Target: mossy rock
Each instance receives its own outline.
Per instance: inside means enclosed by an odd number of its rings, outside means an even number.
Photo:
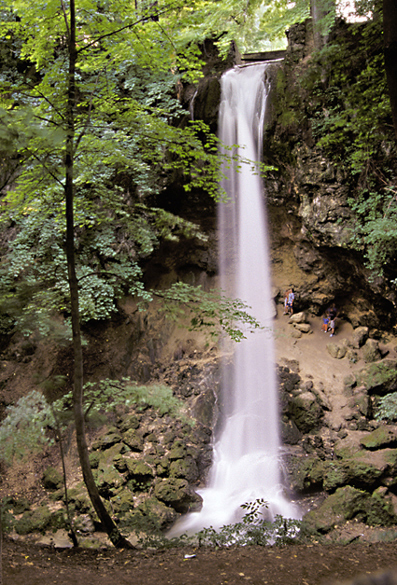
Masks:
[[[144,440],[142,436],[133,428],[132,428],[123,433],[123,441],[132,451],[139,452],[143,451],[144,445]]]
[[[128,468],[127,463],[127,458],[120,454],[117,454],[113,459],[113,464],[116,469],[121,473],[125,473],[126,472]]]
[[[187,448],[185,444],[181,441],[180,440],[176,440],[173,444],[168,454],[168,457],[170,461],[181,459],[183,459],[187,454]]]
[[[75,487],[68,489],[68,498],[69,502],[75,509],[81,513],[85,513],[92,512],[93,508],[89,497],[86,489],[83,483]]]
[[[323,486],[324,490],[329,492],[335,491],[336,488],[340,487],[349,483],[350,475],[349,471],[344,463],[340,461],[328,461],[324,462],[323,469],[324,473],[323,482]]]
[[[57,469],[53,467],[47,467],[43,473],[42,479],[43,487],[46,489],[54,491],[60,489],[63,485],[63,477],[61,473]]]
[[[315,395],[311,392],[303,392],[292,398],[289,403],[288,409],[291,417],[299,430],[303,433],[307,433],[319,427],[322,418],[325,413],[318,403]]]
[[[144,461],[135,459],[126,459],[127,467],[127,472],[129,477],[142,480],[154,477],[154,472],[152,468]]]
[[[397,523],[397,518],[392,499],[387,493],[387,488],[381,487],[374,491],[371,497],[366,520],[367,524],[374,526],[391,526]]]
[[[198,470],[196,463],[194,459],[190,457],[186,457],[185,459],[181,459],[172,461],[170,465],[169,470],[170,477],[179,478],[185,478],[191,483],[195,482],[198,478],[199,475]]]
[[[126,483],[126,478],[118,472],[114,466],[104,466],[98,468],[97,472],[96,481],[98,488],[102,496],[106,496],[109,494],[109,490],[120,487]]]
[[[51,528],[53,529],[64,528],[66,524],[63,510],[58,510],[55,512],[51,512],[47,506],[42,506],[33,511],[25,512],[15,523],[15,529],[18,534],[23,535],[29,534],[34,532],[38,532],[42,533]]]
[[[156,467],[156,474],[159,476],[163,476],[168,474],[170,462],[167,456],[160,458],[159,460]]]
[[[356,372],[356,378],[358,385],[364,385],[371,394],[386,394],[397,390],[397,361],[395,360],[387,359],[380,362],[373,363],[366,367]]]
[[[174,509],[166,505],[155,497],[151,497],[146,500],[136,508],[144,515],[148,518],[150,518],[154,526],[157,526],[160,530],[164,530],[170,527],[175,521],[178,515]]]
[[[92,469],[97,469],[99,465],[100,455],[98,451],[94,451],[90,453],[89,454],[89,462]]]
[[[7,497],[2,500],[2,503],[5,509],[11,509],[14,515],[18,515],[30,510],[31,505],[28,499],[23,497],[21,498]]]
[[[113,507],[116,514],[124,514],[134,509],[134,498],[133,493],[129,490],[124,488],[117,490],[117,493],[112,496],[111,501]]]
[[[122,435],[116,430],[111,430],[93,442],[92,448],[95,450],[100,449],[98,450],[103,450],[107,449],[116,444],[122,442]]]
[[[303,460],[297,459],[290,467],[294,468],[291,480],[293,489],[299,492],[303,492],[322,489],[323,478],[324,474],[324,462],[316,457],[308,457]]]
[[[140,424],[140,417],[136,414],[131,414],[124,418],[121,424],[120,425],[120,429],[122,433],[126,432],[130,430],[135,430],[139,428]]]
[[[305,515],[302,521],[301,530],[303,534],[314,534],[318,533],[323,534],[329,532],[332,528],[353,518],[365,521],[367,516],[368,504],[371,496],[366,492],[357,489],[350,486],[346,486],[336,490],[336,492],[328,497],[319,507]]]
[[[200,509],[202,504],[202,498],[191,489],[186,479],[172,478],[157,481],[154,490],[154,494],[156,498],[180,513],[186,513],[192,511],[196,511]]]
[[[397,430],[395,427],[391,428],[384,425],[382,425],[361,439],[361,444],[367,449],[372,450],[379,449],[383,447],[391,446],[397,444]]]

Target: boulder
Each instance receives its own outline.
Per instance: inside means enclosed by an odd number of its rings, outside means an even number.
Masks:
[[[122,437],[118,430],[113,429],[109,429],[109,431],[104,435],[95,440],[92,446],[94,450],[98,449],[103,450],[107,449],[114,445],[114,444],[122,442]]]
[[[295,328],[303,333],[307,333],[311,332],[311,328],[310,324],[306,323],[294,323],[294,326]]]
[[[300,339],[302,336],[302,332],[295,328],[291,331],[291,337],[296,339]]]
[[[369,330],[368,327],[362,326],[355,329],[354,329],[352,337],[352,344],[353,348],[358,349],[363,346],[366,341],[368,338],[368,334]]]
[[[357,385],[364,385],[370,394],[379,394],[383,395],[397,390],[397,361],[393,359],[386,359],[379,362],[373,363],[355,373]]]
[[[281,421],[280,427],[282,443],[285,444],[294,445],[298,443],[302,438],[302,434],[299,430],[296,425],[291,419],[287,421]]]
[[[336,359],[341,359],[345,356],[347,352],[347,348],[346,344],[342,343],[339,343],[329,342],[326,347],[328,352],[331,356],[332,357]]]
[[[128,430],[123,433],[122,438],[123,441],[132,451],[139,452],[143,451],[144,445],[144,440],[141,434],[137,430],[133,428],[129,428]]]
[[[289,402],[288,409],[291,417],[299,430],[304,433],[310,432],[312,430],[318,428],[319,425],[324,413],[317,400],[315,395],[311,392],[306,391],[291,398]]]
[[[34,532],[43,532],[51,528],[64,528],[66,524],[63,510],[51,511],[48,506],[41,506],[32,511],[25,512],[15,523],[15,529],[18,534],[25,535]]]
[[[357,518],[361,520],[365,520],[367,516],[367,509],[370,496],[368,493],[346,485],[345,487],[337,489],[335,493],[329,496],[319,507],[305,515],[302,521],[301,530],[304,534],[327,533],[335,526],[353,518]]]
[[[44,472],[42,478],[43,488],[50,490],[54,490],[60,489],[63,485],[63,477],[61,473],[57,469],[53,467],[47,467]]]
[[[374,339],[368,339],[362,348],[363,359],[366,363],[370,363],[378,361],[382,357],[379,348],[379,342]]]
[[[323,534],[328,532],[339,525],[344,523],[349,520],[354,519],[365,522],[371,526],[382,525],[386,526],[395,524],[397,519],[394,509],[392,496],[388,494],[387,489],[382,487],[375,490],[372,495],[368,493],[350,486],[346,486],[336,490],[336,492],[328,497],[319,507],[305,515],[302,522],[301,530],[303,534],[314,534],[318,533]]]
[[[389,427],[385,425],[381,425],[376,429],[372,432],[362,438],[360,442],[366,449],[373,450],[380,449],[385,447],[389,447],[393,446],[397,444],[397,427]]]
[[[202,498],[198,494],[197,495],[189,485],[187,480],[175,478],[158,480],[155,485],[154,492],[155,497],[162,502],[171,507],[176,511],[183,514],[188,512],[201,510],[202,502]]]
[[[300,313],[296,313],[290,316],[288,322],[290,324],[300,324],[307,323],[307,319],[306,314],[305,312],[298,312]]]
[[[170,477],[181,478],[185,478],[191,483],[195,482],[198,478],[199,475],[197,466],[195,460],[191,457],[187,457],[185,458],[172,461],[170,465],[169,470]]]
[[[136,459],[126,459],[127,466],[128,472],[128,477],[133,478],[140,481],[144,481],[154,477],[154,473],[152,469],[145,461]]]

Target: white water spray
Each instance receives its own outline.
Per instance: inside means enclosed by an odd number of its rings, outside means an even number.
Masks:
[[[178,522],[173,533],[194,532],[209,526],[216,528],[242,519],[241,504],[263,498],[268,502],[270,515],[281,514],[286,517],[296,517],[296,509],[283,497],[279,466],[280,444],[277,388],[272,331],[273,307],[271,292],[266,213],[263,198],[263,186],[259,174],[252,171],[251,164],[242,164],[238,172],[224,169],[229,178],[222,183],[230,200],[219,204],[219,226],[221,286],[229,295],[242,299],[252,308],[251,312],[266,329],[253,334],[247,333],[247,338],[236,345],[232,364],[224,366],[223,384],[224,419],[219,439],[214,446],[214,457],[207,488],[198,491],[203,498],[202,511],[187,515]],[[222,94],[219,118],[219,135],[224,145],[238,145],[233,153],[254,161],[260,161],[262,152],[261,145],[267,94],[267,85],[264,80],[267,63],[231,69],[222,76]]]

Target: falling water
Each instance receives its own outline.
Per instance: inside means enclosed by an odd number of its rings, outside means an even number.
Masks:
[[[224,365],[222,394],[223,398],[224,419],[219,438],[214,447],[214,458],[207,487],[199,491],[203,499],[202,511],[188,515],[177,525],[177,532],[193,532],[210,525],[216,528],[241,519],[241,504],[263,497],[269,504],[270,515],[281,514],[286,517],[295,517],[293,506],[283,497],[279,467],[280,446],[278,426],[279,422],[273,339],[272,334],[273,306],[271,291],[266,214],[263,197],[263,186],[259,173],[253,172],[251,164],[242,164],[240,170],[223,170],[228,177],[222,184],[228,195],[228,201],[219,203],[220,270],[222,287],[230,295],[242,299],[252,308],[251,312],[264,327],[262,331],[247,335],[246,339],[236,345],[232,365]],[[255,162],[261,159],[262,133],[268,88],[265,78],[266,62],[232,69],[222,76],[222,94],[219,118],[220,139],[226,145],[236,145],[232,153]]]

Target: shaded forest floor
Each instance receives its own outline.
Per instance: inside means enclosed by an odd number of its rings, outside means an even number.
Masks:
[[[120,551],[112,549],[98,551],[69,549],[61,551],[50,548],[29,545],[25,543],[5,541],[3,548],[3,585],[92,585],[175,585],[233,585],[247,582],[253,585],[322,585],[350,581],[356,576],[397,568],[397,546],[387,543],[336,545],[293,545],[281,547],[247,547],[220,549],[201,548],[197,549],[173,549],[162,551]],[[185,558],[185,555],[196,555],[192,558]],[[359,585],[368,585],[365,579]],[[386,585],[397,583],[389,580]]]

